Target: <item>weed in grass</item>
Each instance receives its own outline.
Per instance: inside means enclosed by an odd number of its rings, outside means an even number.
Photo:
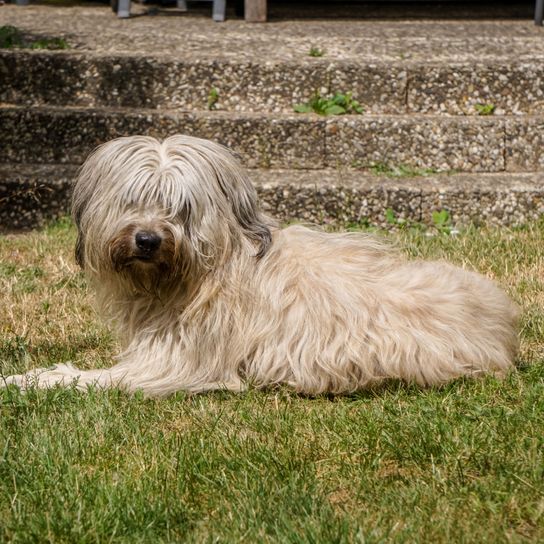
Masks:
[[[365,217],[363,217],[357,221],[349,221],[343,224],[343,228],[348,231],[353,232],[364,230],[362,231],[368,231],[375,230],[375,227],[371,223],[369,219]]]
[[[426,231],[428,226],[423,223],[409,220],[402,217],[398,216],[392,208],[387,208],[384,213],[384,217],[386,224],[393,228],[394,230],[403,229],[408,229],[420,232]]]
[[[429,230],[428,224],[407,220],[404,218],[398,216],[392,208],[387,208],[384,214],[385,223],[396,229],[408,229],[413,232],[420,233],[424,232],[428,236],[432,236],[433,232]],[[431,221],[435,231],[441,234],[453,235],[457,235],[460,233],[459,229],[453,227],[452,225],[450,213],[446,210],[432,211]]]
[[[479,103],[474,105],[475,110],[477,111],[478,115],[485,116],[492,115],[496,109],[495,105],[491,103],[489,103],[481,104]]]
[[[325,50],[318,47],[312,46],[308,54],[312,57],[322,57],[324,56],[326,52]]]
[[[73,233],[73,224],[71,218],[68,216],[62,216],[56,220],[51,222],[45,227],[44,231],[49,235],[54,235],[56,236],[62,233]]]
[[[343,93],[336,92],[332,97],[324,97],[317,90],[307,103],[295,105],[293,110],[298,113],[315,113],[319,115],[326,115],[363,114],[363,109],[357,100],[354,100],[351,92]]]

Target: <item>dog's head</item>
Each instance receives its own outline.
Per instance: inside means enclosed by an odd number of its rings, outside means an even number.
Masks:
[[[270,222],[258,210],[256,193],[243,168],[227,149],[209,141],[177,134],[161,142],[153,138],[142,136],[118,138],[103,145],[93,152],[82,167],[74,189],[72,205],[73,217],[78,228],[76,259],[81,266],[99,278],[111,273],[136,285],[149,286],[175,280],[187,281],[217,268],[236,252],[244,248],[252,250],[256,258],[263,256],[271,243]]]

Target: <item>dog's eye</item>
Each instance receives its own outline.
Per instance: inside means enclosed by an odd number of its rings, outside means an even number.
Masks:
[[[185,200],[181,205],[174,207],[176,208],[174,214],[176,220],[183,224],[188,223],[190,219],[191,211],[190,207]]]

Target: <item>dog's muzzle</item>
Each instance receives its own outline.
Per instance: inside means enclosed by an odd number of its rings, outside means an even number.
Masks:
[[[116,271],[120,271],[132,265],[141,263],[147,269],[150,265],[164,269],[172,267],[175,253],[175,245],[173,236],[168,229],[149,226],[138,226],[131,224],[120,230],[116,237],[110,241],[110,255],[113,266]]]
[[[138,231],[135,235],[136,257],[145,260],[150,260],[159,249],[163,238],[157,233],[149,231]]]

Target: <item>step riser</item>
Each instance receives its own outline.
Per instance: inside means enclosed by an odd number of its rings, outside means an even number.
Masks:
[[[502,172],[538,171],[544,169],[544,118],[482,118],[472,119],[449,117],[376,117],[354,116],[324,119],[308,116],[227,115],[145,113],[97,110],[0,108],[0,125],[7,136],[0,147],[0,162],[31,163],[62,163],[81,164],[94,146],[122,135],[145,134],[161,138],[178,132],[218,141],[240,154],[245,165],[252,168],[291,168],[296,169],[345,168],[365,169],[374,164],[401,165],[445,171]]]
[[[387,228],[395,226],[386,220],[386,210],[391,210],[393,217],[400,221],[397,226],[415,224],[433,225],[433,212],[447,209],[453,225],[493,225],[512,226],[521,225],[541,217],[544,212],[544,189],[538,187],[523,191],[491,190],[485,193],[458,188],[446,191],[435,188],[423,191],[416,188],[405,187],[399,188],[385,182],[383,186],[350,188],[334,186],[316,191],[316,187],[287,185],[280,189],[258,186],[259,197],[266,212],[283,221],[303,221],[315,224],[330,224],[344,226],[351,223],[372,225]]]
[[[459,179],[427,182],[420,179],[413,183],[367,178],[343,180],[334,172],[324,172],[323,176],[330,176],[330,180],[318,187],[315,183],[297,183],[285,172],[272,172],[272,176],[259,171],[249,171],[257,187],[262,208],[269,214],[283,221],[300,220],[313,223],[344,225],[348,223],[360,223],[385,227],[393,226],[386,219],[385,211],[390,208],[394,216],[408,223],[420,223],[432,225],[432,211],[448,210],[453,224],[458,225],[474,224],[519,225],[538,218],[544,213],[544,189],[537,179],[522,177],[510,183],[492,179],[479,184],[473,180]],[[13,231],[43,226],[46,222],[69,213],[71,189],[76,173],[76,167],[58,165],[38,168],[34,173],[19,174],[5,165],[0,167],[0,232]]]
[[[72,188],[77,169],[68,167],[48,168],[43,172],[31,175],[17,173],[16,169],[5,166],[0,169],[0,232],[11,232],[41,227],[51,220],[57,219],[69,213]]]
[[[375,65],[317,61],[313,64],[280,63],[235,63],[202,60],[191,62],[135,57],[93,57],[75,53],[29,52],[0,52],[0,98],[0,102],[25,105],[45,104],[99,107],[103,106],[160,109],[204,110],[208,108],[208,98],[211,88],[217,89],[219,96],[214,108],[225,111],[292,112],[295,104],[306,102],[317,88],[323,93],[352,92],[366,112],[392,114],[425,113],[446,113],[456,115],[477,115],[475,104],[492,104],[503,114],[544,113],[544,66],[539,62],[510,65],[399,65],[391,64]]]
[[[98,145],[119,136],[142,134],[161,138],[178,133],[197,136],[217,141],[242,154],[245,164],[250,167],[318,168],[324,164],[324,124],[297,119],[278,122],[274,120],[246,118],[237,119],[206,117],[189,114],[170,115],[162,114],[140,114],[129,112],[106,113],[85,111],[59,111],[54,112],[14,110],[0,110],[0,124],[6,128],[6,133],[11,135],[10,141],[0,147],[0,162],[37,163],[64,163],[81,164],[92,150]]]

